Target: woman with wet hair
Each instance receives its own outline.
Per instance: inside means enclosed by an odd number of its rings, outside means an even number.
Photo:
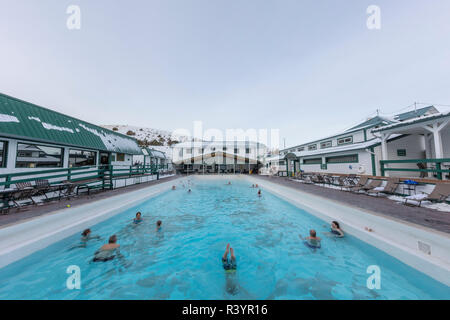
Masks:
[[[331,233],[337,237],[341,238],[344,237],[344,233],[340,227],[339,223],[336,221],[332,221],[331,224]]]

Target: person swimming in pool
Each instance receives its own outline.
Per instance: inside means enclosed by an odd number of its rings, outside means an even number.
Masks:
[[[188,193],[191,193],[193,191],[190,189],[188,189]]]
[[[232,248],[230,248],[230,244],[228,242],[225,252],[222,257],[222,262],[224,270],[233,272],[234,271],[237,269],[236,258],[234,254],[234,249]],[[230,258],[229,260],[228,255],[230,252]]]
[[[228,242],[225,252],[222,257],[222,265],[225,271],[226,277],[226,292],[232,295],[236,295],[239,291],[240,286],[237,282],[236,276],[236,272],[237,266],[236,259],[233,248],[230,248],[230,244]],[[230,252],[230,258],[227,257]]]
[[[108,244],[103,245],[97,252],[95,252],[93,260],[95,262],[105,262],[113,259],[120,254],[119,249],[120,245],[118,244],[117,243],[117,239],[116,235],[112,235],[109,239]]]
[[[159,219],[156,223],[156,231],[160,231],[162,227],[162,221],[160,220]]]
[[[172,190],[176,190],[176,186],[174,184],[172,187]]]
[[[332,221],[331,226],[331,233],[337,237],[341,238],[344,237],[344,233],[340,227],[339,223],[336,221]]]
[[[74,246],[69,249],[70,250],[77,248],[86,248],[89,240],[96,240],[101,239],[101,237],[97,235],[92,235],[91,230],[88,228],[83,231],[81,235],[81,240],[79,245]]]
[[[91,230],[88,228],[83,231],[81,235],[82,235],[81,241],[85,243],[90,240],[96,239],[100,239],[101,237],[97,235],[92,235]]]
[[[317,237],[316,232],[314,229],[311,229],[309,233],[310,235],[309,237],[303,238],[300,234],[299,237],[303,240],[304,240],[305,245],[313,249],[316,249],[321,248],[321,238],[319,237]]]
[[[262,193],[260,188],[258,191],[258,196],[261,197]]]
[[[136,216],[133,220],[134,223],[137,224],[143,221],[142,217],[141,212],[137,212],[136,215]]]

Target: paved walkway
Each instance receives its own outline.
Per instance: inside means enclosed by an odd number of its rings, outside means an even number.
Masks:
[[[84,194],[70,199],[64,199],[60,201],[55,201],[35,206],[31,205],[19,210],[13,209],[7,214],[0,215],[0,227],[16,223],[16,222],[23,221],[65,208],[70,204],[71,207],[79,206],[90,202],[99,200],[130,192],[151,186],[157,184],[166,182],[177,178],[180,176],[170,176],[159,180],[155,180],[148,182],[115,189],[113,190],[101,191],[87,195]]]
[[[399,219],[450,234],[450,213],[419,207],[412,207],[397,203],[384,197],[377,197],[361,194],[357,194],[319,186],[310,184],[306,184],[294,181],[287,178],[279,177],[258,176],[258,178],[286,186],[329,199],[376,213]]]

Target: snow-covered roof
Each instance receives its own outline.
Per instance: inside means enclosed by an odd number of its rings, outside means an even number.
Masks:
[[[69,116],[0,93],[0,135],[8,137],[37,141],[54,144],[63,145],[96,150],[132,154],[142,154],[141,150],[138,145],[135,139]]]

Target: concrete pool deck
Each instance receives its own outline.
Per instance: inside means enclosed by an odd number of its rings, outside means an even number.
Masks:
[[[36,206],[30,205],[20,210],[11,209],[9,213],[0,215],[0,228],[10,226],[17,223],[21,223],[59,210],[66,209],[68,204],[72,208],[74,208],[96,201],[113,197],[119,195],[124,194],[173,180],[177,179],[181,176],[174,175],[174,176],[163,177],[158,180],[153,180],[148,182],[132,185],[125,187],[93,193],[91,195],[83,194],[77,197],[73,197],[70,199],[63,199],[60,201],[54,201]]]
[[[289,178],[281,177],[254,176],[258,179],[274,183],[318,196],[364,210],[371,211],[381,215],[401,220],[438,231],[450,234],[450,213],[430,209],[421,207],[415,207],[399,204],[385,197],[376,197],[363,194],[357,194],[311,184],[307,184],[290,180]]]

